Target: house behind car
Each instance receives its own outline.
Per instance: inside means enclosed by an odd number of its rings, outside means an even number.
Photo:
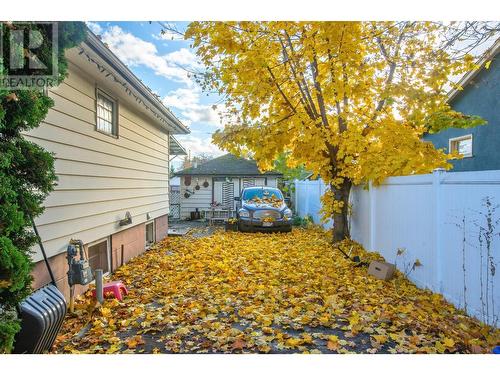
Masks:
[[[255,161],[235,156],[231,154],[226,154],[219,157],[177,172],[174,174],[180,177],[180,219],[189,219],[192,212],[207,210],[213,205],[229,210],[234,210],[236,206],[234,198],[239,196],[243,188],[250,186],[266,186],[277,187],[278,179],[282,177],[281,173],[273,171],[262,173],[259,170]]]

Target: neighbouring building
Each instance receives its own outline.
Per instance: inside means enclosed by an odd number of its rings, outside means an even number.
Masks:
[[[167,234],[169,205],[169,162],[172,154],[183,154],[183,149],[172,136],[176,134],[186,134],[190,132],[135,75],[114,55],[98,37],[89,31],[85,42],[67,52],[69,75],[60,86],[48,91],[55,104],[40,127],[25,134],[26,138],[42,146],[55,155],[55,166],[58,179],[57,185],[45,202],[45,212],[35,221],[54,272],[59,289],[68,295],[66,250],[70,239],[79,239],[83,241],[93,269],[100,268],[109,273],[133,257],[143,253],[148,245],[163,238]],[[33,259],[36,263],[33,273],[35,289],[50,280],[37,245],[34,249]],[[127,216],[132,220],[128,223],[119,222]],[[76,294],[81,293],[85,288],[76,288]]]
[[[469,129],[450,128],[435,134],[428,134],[424,136],[424,140],[432,142],[436,148],[444,148],[448,152],[456,150],[463,155],[463,159],[451,161],[454,171],[500,170],[500,149],[499,145],[500,135],[500,63],[498,55],[500,48],[500,38],[490,49],[479,63],[480,68],[465,75],[457,84],[463,89],[455,89],[450,92],[448,101],[454,110],[467,114],[480,116],[489,123]]]
[[[281,173],[271,171],[263,173],[260,172],[255,161],[243,158],[237,157],[231,154],[227,154],[205,162],[199,165],[196,164],[189,168],[177,172],[174,174],[180,178],[180,218],[185,219],[190,218],[191,212],[207,210],[213,204],[232,211],[236,207],[234,197],[239,197],[241,192],[244,187],[253,186],[264,186],[277,187],[278,179],[282,177]]]

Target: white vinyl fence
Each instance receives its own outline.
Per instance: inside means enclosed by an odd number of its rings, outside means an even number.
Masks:
[[[381,186],[367,188],[355,187],[351,193],[352,215],[350,219],[351,236],[368,250],[377,251],[389,262],[395,263],[400,270],[409,272],[409,278],[419,286],[440,293],[450,302],[490,325],[500,326],[500,171],[454,172],[435,171],[431,174],[388,178]],[[296,181],[296,213],[302,216],[309,214],[319,223],[320,196],[326,187],[321,181]],[[410,270],[417,258],[422,265]],[[397,256],[398,248],[402,251],[402,255]]]
[[[321,216],[320,212],[321,206],[320,197],[324,194],[326,187],[322,180],[318,179],[313,181],[306,180],[306,181],[295,180],[295,186],[294,207],[295,211],[298,216],[304,217],[308,215],[312,217],[314,223],[319,224],[321,223]],[[327,223],[323,223],[323,227],[327,228],[331,228],[333,221],[331,220]]]

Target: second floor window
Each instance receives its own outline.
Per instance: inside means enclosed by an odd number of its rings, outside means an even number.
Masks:
[[[99,90],[97,92],[97,130],[104,133],[112,135],[117,136],[117,102],[113,99]]]
[[[470,157],[473,155],[472,152],[472,135],[470,134],[465,136],[450,139],[449,142],[449,147],[451,152],[457,152],[465,157]]]

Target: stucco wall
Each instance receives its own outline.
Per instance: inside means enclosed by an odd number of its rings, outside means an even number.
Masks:
[[[478,115],[487,120],[489,124],[469,129],[450,129],[434,134],[426,135],[424,139],[432,142],[438,148],[445,148],[448,152],[449,139],[465,135],[472,134],[473,138],[473,156],[454,161],[452,161],[454,171],[495,170],[500,169],[500,147],[498,146],[500,138],[500,60],[498,56],[492,61],[489,69],[483,69],[451,103],[453,109],[471,115]]]

